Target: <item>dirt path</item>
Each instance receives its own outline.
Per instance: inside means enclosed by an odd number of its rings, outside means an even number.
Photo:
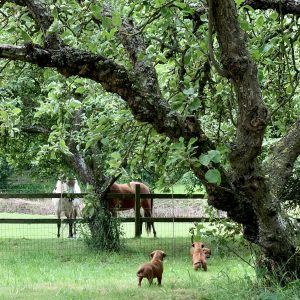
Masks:
[[[202,199],[172,199],[154,199],[153,214],[154,217],[201,217],[206,215],[205,210],[206,205],[207,207],[206,201]],[[34,199],[34,200],[14,198],[15,199],[6,199],[0,198],[0,212],[28,214],[54,215],[55,213],[51,199]],[[118,213],[122,216],[127,217],[133,217],[134,213],[133,209],[125,211]]]
[[[39,199],[31,200],[14,198],[12,199],[6,199],[0,198],[0,212],[16,213],[27,214],[54,215],[54,210],[53,206],[52,201],[51,199]]]

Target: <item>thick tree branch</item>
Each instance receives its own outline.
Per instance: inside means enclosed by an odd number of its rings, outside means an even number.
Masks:
[[[2,45],[0,47],[0,57],[14,60],[18,60],[35,64],[41,67],[52,67],[65,76],[77,75],[81,77],[88,78],[100,83],[106,91],[118,94],[127,102],[134,115],[137,120],[150,123],[160,133],[164,132],[173,139],[177,139],[183,136],[187,142],[193,137],[198,140],[198,145],[199,153],[205,152],[212,148],[212,144],[207,138],[202,130],[196,118],[185,118],[172,111],[167,102],[161,97],[157,82],[156,76],[152,68],[141,62],[136,62],[134,73],[128,72],[125,68],[106,58],[100,55],[96,55],[86,51],[77,49],[64,47],[58,50],[47,49],[31,44],[24,46]]]
[[[217,32],[221,49],[221,61],[225,69],[232,81],[238,101],[239,112],[238,119],[237,136],[231,152],[231,163],[239,177],[251,173],[255,170],[256,158],[260,154],[263,136],[268,120],[268,111],[263,103],[260,89],[257,77],[257,69],[251,58],[249,53],[246,48],[245,36],[237,21],[237,12],[232,1],[224,1],[224,3],[219,3],[219,1],[213,1],[212,10],[214,17],[215,28]]]
[[[86,162],[83,155],[78,151],[77,144],[74,138],[76,136],[76,132],[80,131],[82,115],[83,111],[80,109],[75,112],[72,122],[71,130],[69,139],[67,140],[67,144],[72,155],[65,155],[65,159],[68,164],[76,173],[79,177],[82,182],[95,186],[96,182],[94,176],[94,171]],[[96,179],[102,180],[102,176]],[[101,174],[104,175],[102,170]]]
[[[279,0],[247,0],[243,2],[243,5],[248,5],[255,9],[259,9],[264,10],[271,9],[276,10],[278,13],[283,14],[289,14],[300,15],[300,2],[297,0],[283,0],[285,1]]]
[[[28,133],[43,134],[49,135],[51,132],[50,128],[45,127],[37,125],[22,125],[21,127],[21,131],[24,132]]]
[[[27,7],[29,11],[39,27],[40,27],[44,34],[48,30],[52,23],[53,23],[54,19],[51,14],[47,11],[43,5],[41,5],[40,1],[32,0],[8,0],[5,2],[10,2],[18,4],[16,5]]]
[[[225,77],[229,77],[229,75],[227,71],[220,66],[218,61],[215,59],[214,55],[212,37],[213,32],[212,27],[212,23],[214,22],[213,18],[212,7],[212,0],[208,0],[209,7],[208,18],[208,47],[209,57],[212,64],[215,68],[219,74],[221,76]]]
[[[297,158],[300,154],[300,117],[293,125],[284,137],[279,140],[273,148],[272,146],[270,158],[267,163],[266,167],[272,191],[277,197],[283,188],[287,180],[292,173],[294,163]]]

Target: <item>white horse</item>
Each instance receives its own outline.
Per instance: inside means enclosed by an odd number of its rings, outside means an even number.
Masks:
[[[77,216],[80,216],[83,203],[82,203],[81,199],[77,198],[65,198],[59,197],[61,198],[52,198],[53,206],[54,204],[56,214],[58,219],[61,220],[61,213],[63,212],[67,219],[76,219]],[[58,194],[67,193],[80,193],[81,191],[78,183],[76,179],[68,179],[65,181],[58,180],[54,189],[53,193],[60,193]],[[69,223],[69,238],[72,238],[76,236],[76,222],[72,223]],[[58,231],[57,232],[57,236],[59,239],[60,235],[61,222],[58,222],[57,227]],[[73,226],[74,228],[74,234],[73,231]]]

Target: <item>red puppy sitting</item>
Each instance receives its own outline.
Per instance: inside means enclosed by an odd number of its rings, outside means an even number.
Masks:
[[[159,285],[161,284],[163,269],[163,259],[166,255],[163,251],[159,250],[155,250],[149,255],[153,258],[152,259],[151,261],[140,266],[137,272],[138,280],[138,286],[141,287],[141,283],[143,278],[147,278],[150,286],[152,284],[153,278],[157,278],[158,284]]]
[[[194,242],[190,250],[190,254],[192,255],[192,262],[194,270],[196,271],[200,268],[202,267],[204,271],[207,271],[207,267],[206,258],[209,258],[211,254],[211,250],[209,248],[205,248],[203,243],[199,242]]]

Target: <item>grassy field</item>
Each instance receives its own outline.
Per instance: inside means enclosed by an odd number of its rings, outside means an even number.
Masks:
[[[83,244],[80,251],[73,254],[71,248],[65,247],[69,241],[59,242],[62,252],[53,249],[52,240],[44,240],[44,247],[50,249],[41,255],[40,250],[33,250],[33,240],[26,240],[24,250],[29,249],[32,251],[24,251],[22,255],[14,250],[25,242],[12,239],[5,241],[1,241],[2,245],[6,242],[12,251],[0,252],[1,265],[0,270],[1,277],[0,290],[0,299],[228,299],[221,296],[221,290],[230,290],[232,296],[232,287],[237,294],[240,289],[246,293],[250,286],[246,289],[242,286],[254,278],[254,272],[249,266],[230,254],[225,261],[221,256],[215,255],[210,259],[208,272],[194,272],[187,252],[179,251],[176,256],[170,255],[164,263],[165,268],[162,287],[158,287],[155,283],[151,288],[144,280],[141,289],[137,288],[136,272],[140,263],[148,260],[148,254],[151,249],[152,239],[148,239],[148,252],[142,253],[137,249],[140,242],[134,239],[129,239],[121,253],[96,253],[86,249]],[[176,243],[184,245],[184,241],[179,239]],[[165,240],[165,244],[171,246],[171,241]],[[236,299],[240,299],[236,293]],[[83,241],[72,241],[78,243]]]
[[[0,237],[11,238],[21,238],[36,239],[55,238],[57,231],[57,225],[55,224],[0,224]],[[189,228],[193,226],[193,223],[155,223],[155,227],[159,237],[174,237],[172,236],[187,237],[189,234]],[[0,213],[0,218],[28,219],[35,218],[39,219],[44,218],[55,218],[55,215],[34,215],[14,213]],[[135,230],[133,221],[130,223],[123,223],[122,225],[124,233],[126,238],[130,238],[134,237],[134,232]],[[64,224],[62,227],[62,235],[67,238],[68,232],[68,225]],[[146,238],[148,237],[143,228],[143,233],[142,237]]]
[[[123,239],[124,245],[120,253],[97,253],[87,248],[82,239],[70,240],[66,238],[60,239],[55,238],[55,225],[45,229],[49,225],[0,225],[0,299],[116,299],[120,300],[135,299],[241,299],[300,299],[300,282],[295,282],[284,288],[274,286],[267,288],[257,282],[254,269],[246,262],[252,263],[249,249],[237,243],[222,243],[217,240],[204,240],[212,250],[212,255],[208,262],[208,272],[201,271],[196,272],[192,269],[189,254],[190,240],[188,230],[191,224],[170,224],[162,223],[157,225],[159,238],[144,237],[140,239],[130,238],[133,233],[133,224],[123,226],[127,238]],[[144,279],[140,290],[137,286],[136,270],[141,263],[149,260],[149,253],[158,248],[162,249],[168,254],[164,264],[164,273],[161,288],[154,283],[150,288]]]
[[[161,288],[154,283],[150,288],[145,280],[139,290],[137,286],[136,272],[140,263],[149,260],[148,254],[153,248],[153,239],[145,239],[144,243],[147,243],[148,251],[141,252],[138,247],[141,241],[134,239],[128,239],[121,253],[96,253],[86,248],[80,239],[72,242],[81,244],[80,250],[74,254],[71,247],[64,247],[71,241],[63,240],[58,243],[61,252],[51,246],[57,240],[45,239],[43,245],[46,250],[41,254],[39,249],[33,247],[35,240],[27,240],[23,241],[19,239],[1,239],[1,247],[5,242],[11,251],[0,251],[0,258],[1,262],[0,269],[0,299],[127,299],[235,299],[299,299],[300,286],[297,282],[284,289],[275,286],[267,289],[256,282],[254,269],[229,251],[225,256],[215,251],[208,262],[208,272],[200,271],[196,272],[192,269],[190,258],[187,253],[188,249],[183,250],[179,248],[175,254],[168,255],[164,263],[164,273]],[[249,255],[247,250],[235,245],[235,249],[248,261]],[[180,238],[175,241],[181,248],[185,248],[185,240]],[[25,251],[21,254],[14,250],[19,247],[30,248],[31,251]],[[172,248],[172,240],[165,238],[162,242]]]

